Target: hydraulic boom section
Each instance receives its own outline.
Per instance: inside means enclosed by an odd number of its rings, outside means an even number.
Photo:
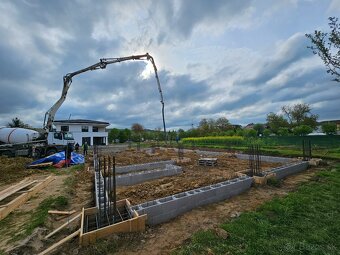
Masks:
[[[77,75],[85,72],[100,69],[105,69],[107,65],[125,61],[134,60],[146,60],[151,62],[154,69],[156,81],[157,81],[158,90],[160,95],[160,101],[162,105],[162,115],[164,134],[166,140],[166,130],[164,112],[164,104],[163,95],[159,79],[156,65],[154,60],[152,56],[147,53],[142,55],[135,55],[126,57],[116,58],[103,58],[97,63],[86,68],[70,73],[66,74],[63,78],[63,88],[61,96],[55,104],[45,113],[44,124],[44,128],[46,132],[51,131],[55,115],[57,111],[66,99],[67,93],[69,89],[72,82],[72,78]]]

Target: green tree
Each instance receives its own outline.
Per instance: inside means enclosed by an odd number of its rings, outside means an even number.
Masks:
[[[224,117],[222,117],[218,118],[215,122],[215,125],[216,129],[220,131],[220,132],[227,131],[229,128],[230,130],[230,124],[228,119]]]
[[[285,127],[280,127],[278,130],[277,134],[280,136],[288,136],[290,133],[289,128]]]
[[[313,130],[310,126],[304,125],[299,125],[301,126],[297,126],[293,128],[293,133],[298,136],[303,136],[307,135],[313,131]]]
[[[122,143],[123,143],[127,141],[131,138],[131,130],[130,130],[126,128],[124,129],[119,131],[118,138],[121,144]]]
[[[329,24],[330,32],[326,33],[321,31],[315,30],[314,34],[306,34],[306,37],[310,39],[312,44],[309,48],[322,59],[326,67],[328,73],[335,77],[334,81],[340,82],[340,25],[338,22],[338,18],[334,17],[329,17]]]
[[[108,139],[109,143],[115,142],[116,139],[119,139],[119,136],[120,130],[116,128],[114,128],[110,130],[108,135]]]
[[[317,124],[318,115],[314,114],[311,113],[311,108],[309,104],[303,103],[299,103],[292,106],[284,106],[281,108],[283,113],[284,113],[287,118],[291,128],[301,125],[307,125],[314,129],[316,128]]]
[[[323,123],[322,126],[322,131],[328,135],[332,135],[336,134],[337,130],[337,127],[335,123],[331,122],[325,122],[327,123]]]
[[[249,137],[256,137],[257,135],[257,131],[254,129],[244,129],[244,136]]]
[[[272,112],[267,115],[267,124],[272,132],[276,134],[279,134],[279,129],[282,128],[287,128],[289,127],[289,123],[288,122],[284,117],[282,114],[276,114]]]
[[[265,129],[263,132],[263,136],[266,137],[270,136],[271,132],[272,133],[269,129]]]
[[[22,128],[29,128],[31,127],[27,124],[26,124],[18,118],[16,117],[12,119],[11,122],[8,123],[7,126],[13,128],[17,128],[15,127]]]
[[[257,136],[262,135],[264,130],[264,125],[260,123],[258,123],[254,125],[253,127],[254,131],[255,129],[257,133]]]

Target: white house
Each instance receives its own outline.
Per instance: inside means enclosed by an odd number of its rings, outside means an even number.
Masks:
[[[78,143],[81,147],[86,141],[90,145],[108,145],[108,133],[105,128],[110,125],[108,122],[96,121],[92,120],[74,119],[70,120],[56,120],[52,123],[56,126],[56,131],[64,131],[71,132],[73,135],[76,143]]]

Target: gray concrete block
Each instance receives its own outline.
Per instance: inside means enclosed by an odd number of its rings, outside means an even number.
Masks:
[[[160,168],[165,168],[166,165],[174,165],[175,163],[176,162],[172,160],[169,160],[165,161],[161,161],[148,163],[131,165],[125,166],[119,166],[115,168],[117,174],[121,174],[133,172],[142,171]]]
[[[277,179],[281,179],[293,174],[306,170],[308,167],[308,162],[306,161],[301,161],[303,162],[299,162],[290,164],[280,167],[272,169],[270,172],[275,173]]]
[[[288,163],[292,161],[294,159],[289,158],[279,157],[267,156],[261,155],[261,161],[265,162],[278,163]],[[249,155],[247,154],[235,154],[238,159],[245,160],[249,160]]]
[[[147,224],[154,225],[165,222],[197,207],[217,202],[241,193],[250,188],[252,181],[252,177],[243,177],[228,181],[227,181],[212,185],[180,193],[138,205],[132,208],[136,208],[137,212],[141,214],[146,213],[148,216]]]
[[[182,173],[182,167],[173,165],[167,164],[166,163],[165,168],[140,172],[130,173],[116,176],[116,185],[119,186],[127,186],[136,184],[144,182],[155,179],[176,175]],[[108,181],[107,184],[108,186]]]

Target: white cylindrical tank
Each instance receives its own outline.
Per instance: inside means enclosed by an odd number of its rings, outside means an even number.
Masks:
[[[21,128],[12,128],[2,127],[4,128],[0,128],[0,141],[4,143],[14,144],[19,143],[25,143],[37,138],[40,136],[39,132],[33,130]]]

